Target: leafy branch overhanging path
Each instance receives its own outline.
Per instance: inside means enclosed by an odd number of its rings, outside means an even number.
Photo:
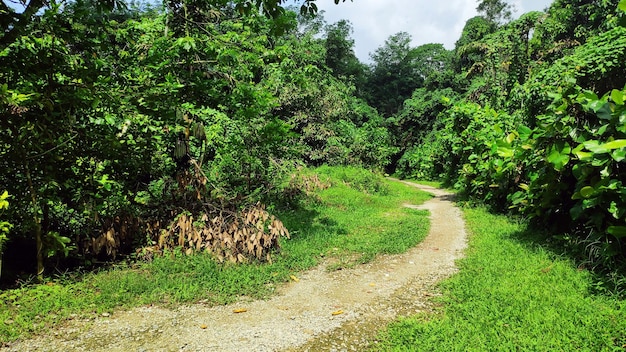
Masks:
[[[208,307],[201,304],[181,306],[174,310],[157,307],[143,307],[90,321],[74,321],[53,336],[43,336],[15,344],[8,349],[16,350],[117,351],[296,351],[361,350],[375,341],[377,330],[400,315],[408,315],[429,309],[429,296],[434,295],[434,284],[456,272],[455,260],[461,257],[466,246],[466,234],[461,212],[453,203],[451,194],[435,188],[401,181],[433,194],[434,198],[420,206],[404,205],[408,207],[430,211],[431,225],[430,232],[424,241],[404,254],[383,256],[368,264],[345,270],[329,272],[322,265],[303,274],[299,280],[279,289],[278,294],[266,301],[243,301],[227,306]],[[241,314],[233,313],[238,309],[246,309]]]

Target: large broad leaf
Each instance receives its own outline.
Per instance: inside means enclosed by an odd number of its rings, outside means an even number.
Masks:
[[[611,107],[609,103],[605,103],[602,107],[596,110],[595,111],[597,116],[601,119],[606,120],[610,120],[612,116],[612,112]]]
[[[526,126],[520,125],[517,130],[519,134],[520,138],[520,139],[524,141],[528,139],[532,133],[532,130]]]
[[[608,233],[618,238],[626,237],[626,226],[609,226],[607,230]]]
[[[595,193],[595,189],[594,188],[590,186],[585,186],[587,187],[583,187],[580,191],[580,195],[584,198],[589,198]]]
[[[587,150],[591,151],[592,153],[597,154],[609,153],[611,151],[605,147],[606,146],[600,144],[599,141],[595,140],[590,140],[583,143],[583,144]]]
[[[497,152],[498,156],[505,158],[508,158],[513,157],[514,153],[514,150],[511,148],[502,146],[497,148]]]
[[[611,93],[611,98],[615,104],[620,105],[624,105],[624,96],[622,92],[620,90],[614,89]]]
[[[618,5],[618,8],[623,11],[626,12],[626,0],[621,0]]]
[[[603,144],[604,148],[611,150],[618,149],[626,147],[626,140],[624,139],[618,139],[620,140],[616,140],[608,142]]]
[[[507,136],[506,141],[506,142],[510,144],[516,139],[516,135],[513,133],[511,133]]]
[[[581,144],[575,148],[572,152],[578,159],[582,161],[586,161],[590,160],[593,156],[593,153],[589,152],[582,151],[583,147],[584,149],[584,144]]]
[[[571,148],[568,143],[559,142],[552,146],[551,150],[549,154],[546,159],[550,163],[553,165],[556,170],[561,171],[568,162],[569,162],[570,158],[569,153],[571,152]]]
[[[618,162],[621,162],[625,160],[626,158],[626,150],[621,150],[615,150],[612,154],[613,159]]]

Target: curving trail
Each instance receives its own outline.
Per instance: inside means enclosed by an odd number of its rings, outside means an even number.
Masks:
[[[460,210],[454,206],[451,194],[439,189],[402,181],[436,196],[420,206],[404,205],[407,207],[431,211],[431,230],[423,242],[405,254],[379,257],[374,262],[351,269],[329,272],[322,266],[303,273],[299,281],[281,287],[277,295],[266,301],[244,301],[228,306],[209,307],[199,304],[182,306],[174,310],[156,307],[142,307],[89,321],[72,321],[51,336],[42,336],[11,345],[7,351],[264,351],[360,351],[373,344],[378,330],[398,316],[412,314],[428,309],[435,284],[456,272],[455,260],[461,257],[466,244],[466,234]],[[246,308],[244,313],[234,314],[233,309]]]

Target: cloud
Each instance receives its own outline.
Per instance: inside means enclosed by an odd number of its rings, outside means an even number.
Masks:
[[[325,11],[324,18],[329,23],[334,23],[342,19],[347,19],[352,23],[354,30],[353,37],[355,41],[355,53],[362,62],[369,62],[369,53],[373,53],[377,48],[382,46],[388,37],[403,30],[412,36],[412,45],[417,46],[429,43],[442,43],[447,49],[452,49],[459,38],[466,21],[470,18],[477,15],[476,9],[477,1],[473,0],[357,0],[341,2],[336,6],[333,0],[316,0],[319,10]],[[552,0],[512,0],[519,13],[523,13],[533,10],[543,10]]]

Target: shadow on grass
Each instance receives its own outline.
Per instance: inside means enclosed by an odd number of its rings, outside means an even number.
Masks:
[[[295,210],[285,211],[286,210],[281,211],[277,214],[278,216],[291,233],[291,240],[300,240],[306,237],[324,232],[327,233],[344,234],[348,233],[347,229],[340,226],[337,221],[327,216],[323,215],[313,207],[309,206],[305,206]]]
[[[593,250],[590,244],[561,233],[550,232],[538,226],[528,224],[525,220],[517,219],[510,217],[511,221],[516,221],[523,225],[524,230],[511,233],[508,237],[532,251],[537,251],[541,250],[546,251],[556,258],[564,258],[571,261],[579,270],[584,270],[590,273],[592,279],[591,294],[606,295],[615,295],[623,299],[626,298],[626,266],[623,264],[619,265],[614,263],[610,265],[605,264],[591,258],[589,253]],[[490,213],[496,215],[502,215],[501,213],[492,209]]]

